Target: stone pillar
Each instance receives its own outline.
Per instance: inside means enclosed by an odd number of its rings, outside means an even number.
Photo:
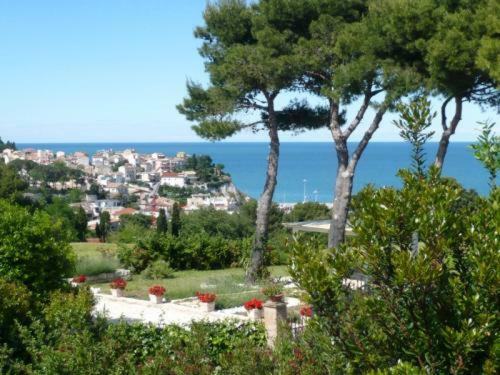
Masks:
[[[267,301],[264,305],[264,323],[266,331],[268,346],[273,347],[276,338],[278,334],[279,325],[286,322],[287,314],[287,305],[283,302],[277,302]]]

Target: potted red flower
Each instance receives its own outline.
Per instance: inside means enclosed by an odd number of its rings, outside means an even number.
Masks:
[[[164,294],[165,294],[166,290],[166,288],[160,285],[156,285],[152,286],[148,289],[150,301],[155,303],[157,304],[162,303]]]
[[[244,308],[246,309],[248,317],[252,320],[260,320],[262,317],[263,302],[258,299],[254,298],[244,303]]]
[[[71,283],[72,286],[78,286],[86,281],[87,279],[85,275],[77,275],[72,278]]]
[[[117,278],[110,283],[111,293],[114,297],[123,297],[124,293],[124,289],[126,288],[127,282],[122,278]]]
[[[283,285],[279,283],[273,282],[275,283],[270,283],[264,286],[261,291],[267,298],[273,302],[283,302],[284,295],[283,292]]]
[[[207,312],[210,312],[215,310],[215,303],[216,295],[212,293],[204,293],[196,292],[196,295],[201,304],[202,309]]]
[[[312,308],[311,306],[302,306],[300,310],[300,314],[304,319],[308,319],[312,317],[313,313]]]

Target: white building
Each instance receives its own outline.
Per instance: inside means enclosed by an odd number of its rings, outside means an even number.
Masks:
[[[170,172],[165,172],[167,173],[163,173],[160,182],[161,185],[165,185],[169,186],[178,187],[182,188],[186,186],[187,181],[186,177],[180,175],[176,173]]]

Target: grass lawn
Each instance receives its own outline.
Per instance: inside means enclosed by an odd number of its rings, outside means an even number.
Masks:
[[[148,299],[148,288],[153,285],[162,285],[167,289],[166,296],[169,299],[176,299],[193,297],[196,291],[205,292],[212,292],[217,294],[217,298],[216,302],[217,308],[227,308],[241,305],[246,301],[254,297],[264,299],[264,297],[260,292],[260,288],[253,289],[246,286],[238,286],[244,282],[244,270],[240,268],[230,268],[230,269],[203,271],[196,271],[192,270],[175,272],[173,278],[156,280],[149,280],[140,275],[136,275],[129,281],[125,292],[125,296],[135,298],[144,299]],[[273,266],[269,268],[272,276],[287,276],[287,271],[286,266]],[[109,292],[109,287],[108,283],[100,283],[92,286],[100,287],[103,292]],[[214,288],[209,286],[214,284]]]
[[[93,275],[106,272],[110,272],[120,267],[119,261],[116,257],[116,244],[108,243],[72,243],[71,245],[77,256],[76,274]]]

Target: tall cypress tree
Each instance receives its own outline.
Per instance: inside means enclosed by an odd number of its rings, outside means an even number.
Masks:
[[[179,205],[176,201],[173,206],[172,213],[170,232],[173,236],[178,236],[181,228],[180,213],[180,209]]]
[[[168,228],[168,224],[166,214],[164,209],[160,209],[159,211],[159,215],[157,221],[157,231],[159,234],[163,234],[167,232]]]
[[[80,206],[76,213],[75,218],[75,228],[77,232],[78,239],[83,242],[85,239],[87,231],[87,216],[85,210],[81,207]]]
[[[100,221],[99,225],[100,229],[101,239],[102,242],[106,242],[107,237],[110,230],[110,224],[111,220],[109,212],[105,211],[101,213],[100,217]]]
[[[101,240],[101,231],[99,223],[96,223],[95,230],[95,234],[98,239]]]

